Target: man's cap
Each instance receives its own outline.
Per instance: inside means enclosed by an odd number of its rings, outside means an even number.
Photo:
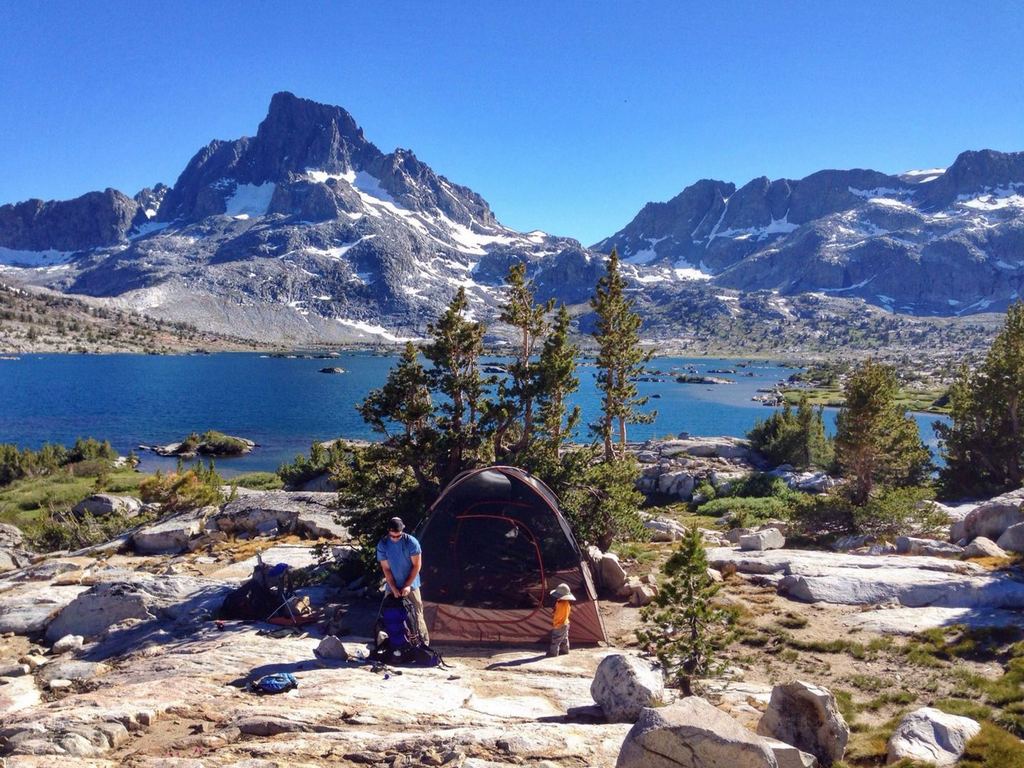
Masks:
[[[394,517],[389,520],[388,531],[402,532],[405,527],[404,523],[400,517]]]

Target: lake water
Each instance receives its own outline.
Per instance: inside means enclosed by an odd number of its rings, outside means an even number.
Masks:
[[[374,438],[355,409],[372,388],[381,386],[398,357],[354,351],[329,360],[273,357],[241,353],[187,356],[110,355],[26,355],[17,360],[0,360],[0,442],[35,448],[46,442],[72,443],[79,435],[107,439],[123,454],[142,444],[163,444],[179,440],[190,432],[213,429],[255,440],[260,445],[249,456],[218,461],[218,468],[227,476],[241,471],[272,470],[298,453],[307,453],[312,442],[337,438]],[[650,367],[666,373],[662,382],[639,382],[640,393],[653,396],[649,405],[659,412],[653,424],[630,426],[630,440],[679,434],[743,436],[757,420],[767,417],[772,410],[751,400],[759,388],[769,387],[793,373],[792,369],[769,363],[711,359],[655,358]],[[596,419],[600,410],[592,364],[584,363],[577,370],[582,385],[574,400],[582,408],[584,425]],[[729,385],[677,384],[672,378],[682,372],[706,373],[716,369],[734,370],[736,374],[709,374],[735,381]],[[936,416],[917,414],[923,437],[934,451],[936,441],[931,426]],[[175,462],[142,452],[143,470],[172,466]],[[333,375],[319,373],[320,367],[342,366],[348,373]],[[833,431],[835,412],[827,414],[828,428]]]

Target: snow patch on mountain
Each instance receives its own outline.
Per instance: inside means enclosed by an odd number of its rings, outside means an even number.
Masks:
[[[9,249],[11,248],[0,247],[0,264],[14,267],[37,268],[50,267],[67,264],[75,252],[61,251],[51,249],[38,251]]]
[[[259,185],[249,184],[238,184],[233,194],[225,200],[225,215],[238,220],[246,220],[252,217],[260,217],[266,215],[268,209],[276,187],[271,181]]]

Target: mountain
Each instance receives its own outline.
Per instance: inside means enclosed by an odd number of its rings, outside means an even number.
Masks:
[[[686,275],[743,292],[765,290],[788,296],[815,292],[859,298],[884,309],[918,315],[948,315],[1000,310],[1024,295],[1024,153],[1004,153],[987,150],[961,153],[949,168],[889,175],[869,170],[821,171],[799,180],[757,178],[738,189],[729,182],[700,180],[666,203],[648,203],[626,227],[592,247],[605,253],[617,247],[624,261],[664,275]]]
[[[460,285],[467,289],[474,309],[482,317],[491,317],[500,298],[498,289],[510,263],[521,259],[529,262],[542,295],[584,302],[603,267],[602,260],[575,241],[538,232],[518,233],[499,224],[482,196],[439,175],[405,148],[386,154],[370,143],[347,111],[278,92],[254,137],[211,142],[194,156],[171,188],[157,187],[130,198],[110,190],[108,202],[26,203],[0,208],[0,261],[20,279],[68,292],[112,299],[115,303],[170,320],[186,320],[205,329],[281,341],[389,340],[422,334]],[[80,220],[112,222],[97,232]]]
[[[647,337],[668,340],[728,338],[751,350],[774,349],[793,338],[816,346],[831,338],[815,324],[854,321],[866,301],[902,313],[956,314],[1001,309],[1021,287],[1022,155],[965,152],[948,170],[896,177],[872,171],[823,171],[798,181],[758,179],[739,189],[727,182],[700,180],[669,202],[648,204],[627,227],[589,250],[573,239],[537,231],[521,233],[501,225],[481,195],[440,175],[405,148],[385,154],[368,140],[348,111],[278,92],[253,137],[212,141],[195,154],[172,186],[158,184],[130,196],[110,188],[69,201],[29,201],[0,207],[0,275],[9,282],[101,299],[113,308],[137,311],[168,322],[187,322],[205,331],[284,343],[387,341],[423,336],[458,287],[466,288],[474,317],[495,319],[503,278],[512,262],[526,261],[540,299],[554,298],[574,306],[582,331],[593,321],[587,303],[612,245],[620,248]],[[869,327],[897,337],[918,324],[886,316],[882,309]]]

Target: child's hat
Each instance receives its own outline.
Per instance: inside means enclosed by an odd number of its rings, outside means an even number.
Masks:
[[[563,600],[576,601],[576,598],[572,595],[570,587],[564,583],[560,583],[555,589],[550,591],[550,595],[554,596],[556,600]]]

